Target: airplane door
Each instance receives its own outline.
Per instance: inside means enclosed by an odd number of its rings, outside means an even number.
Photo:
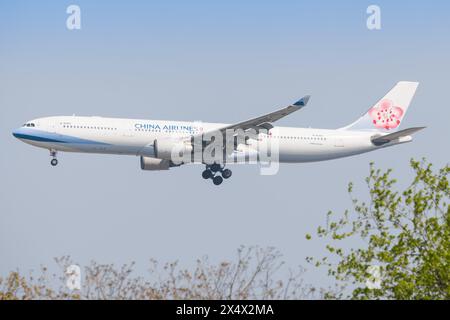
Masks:
[[[52,133],[56,133],[57,129],[56,131],[56,124],[54,122],[50,122],[48,125],[47,130],[48,131]]]
[[[344,147],[344,143],[343,139],[339,138],[337,138],[336,140],[335,138],[335,142],[334,146],[337,147]]]
[[[129,138],[133,138],[134,136],[134,130],[131,128],[129,128],[124,131],[123,132],[123,137]]]

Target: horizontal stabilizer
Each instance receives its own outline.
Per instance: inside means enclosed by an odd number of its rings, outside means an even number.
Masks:
[[[402,130],[389,134],[380,136],[378,135],[373,137],[371,140],[373,144],[378,146],[381,145],[388,143],[394,140],[402,137],[411,135],[412,134],[425,128],[426,127],[412,127],[414,128],[410,128]]]

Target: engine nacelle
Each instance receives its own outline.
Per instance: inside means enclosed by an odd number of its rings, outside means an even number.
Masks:
[[[169,160],[159,159],[151,157],[145,157],[141,156],[140,159],[141,170],[168,170],[170,167],[170,162]]]
[[[188,160],[190,161],[193,148],[192,144],[177,140],[169,139],[154,140],[154,145],[155,157],[161,159],[169,160],[176,164],[180,164]]]

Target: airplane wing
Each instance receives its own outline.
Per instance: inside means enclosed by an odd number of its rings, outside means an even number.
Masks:
[[[373,137],[371,140],[374,144],[378,146],[383,144],[388,143],[396,139],[401,137],[410,135],[425,128],[426,127],[412,127],[414,128],[409,128],[385,135]]]
[[[310,98],[309,94],[308,96],[305,96],[293,104],[281,109],[264,115],[241,122],[223,127],[209,132],[221,132],[224,137],[226,130],[235,130],[240,129],[244,131],[250,129],[257,129],[261,128],[269,130],[273,127],[272,123],[306,106]],[[198,136],[201,136],[209,133],[207,132],[192,137],[192,141],[196,141]]]

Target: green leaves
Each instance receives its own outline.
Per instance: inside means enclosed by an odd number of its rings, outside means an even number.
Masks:
[[[330,211],[327,215],[327,226],[318,228],[317,236],[333,241],[325,246],[335,264],[330,264],[328,259],[315,259],[309,256],[308,260],[318,266],[326,266],[331,276],[347,285],[351,284],[352,290],[350,297],[357,299],[450,299],[450,210],[449,201],[450,193],[448,179],[450,169],[448,165],[436,171],[426,160],[419,161],[411,160],[410,164],[414,174],[411,184],[403,191],[395,190],[397,180],[391,177],[392,169],[384,171],[375,168],[374,163],[370,164],[369,176],[365,179],[369,193],[369,201],[361,201],[353,196],[353,183],[347,185],[353,208],[340,217]],[[380,288],[370,289],[367,285],[369,266],[380,266],[382,271]],[[366,240],[361,248],[347,250],[338,244],[348,238]],[[329,297],[335,297],[330,292]]]

